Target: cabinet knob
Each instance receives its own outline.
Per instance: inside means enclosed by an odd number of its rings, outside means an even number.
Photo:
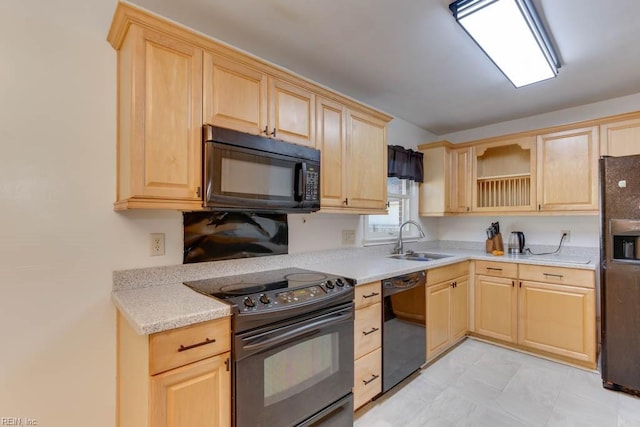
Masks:
[[[201,188],[199,185],[196,190],[196,197],[200,198],[201,196]]]
[[[274,127],[272,132],[271,133],[272,136],[275,137],[276,137],[276,128]]]
[[[345,200],[343,202],[344,205],[348,205],[348,198],[345,198]]]
[[[265,135],[269,135],[268,128],[268,126],[265,126],[265,128],[263,132]]]

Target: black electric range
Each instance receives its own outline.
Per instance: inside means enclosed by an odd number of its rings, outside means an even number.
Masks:
[[[185,285],[200,293],[223,300],[232,306],[234,331],[239,332],[319,310],[352,301],[354,292],[353,288],[354,280],[326,273],[296,268],[287,268],[261,272],[184,282]]]

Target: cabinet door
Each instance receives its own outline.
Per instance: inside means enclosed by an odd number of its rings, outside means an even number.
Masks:
[[[205,123],[236,130],[241,132],[264,135],[267,119],[267,74],[205,51],[203,70],[204,94],[203,113]]]
[[[427,309],[427,320],[426,324],[427,336],[427,361],[448,347],[450,340],[451,298],[452,282],[447,281],[439,284],[428,287],[426,291]]]
[[[538,150],[538,210],[555,211],[577,210],[598,211],[598,127],[589,127],[537,136]]]
[[[275,78],[269,77],[269,131],[271,136],[277,139],[314,148],[316,144],[315,135],[315,94],[303,88]]]
[[[459,277],[454,282],[454,286],[451,290],[451,326],[450,330],[451,340],[454,341],[462,337],[467,333],[469,326],[469,282],[468,277]]]
[[[475,284],[475,297],[476,309],[475,313],[476,319],[475,323],[476,331],[479,334],[509,342],[517,343],[517,294],[515,286],[515,280],[507,278],[491,277],[477,274]]]
[[[589,363],[595,364],[595,291],[591,289],[537,282],[521,281],[518,291],[519,307],[519,344]]]
[[[421,149],[423,156],[424,182],[419,185],[420,189],[419,198],[419,216],[443,216],[449,205],[449,179],[450,155],[449,143],[443,142],[435,144],[431,147]]]
[[[354,385],[353,389],[354,401],[354,410],[358,408],[366,403],[382,392],[382,349],[379,348],[356,360],[354,366]]]
[[[633,119],[600,125],[600,149],[601,155],[616,156],[614,157],[640,154],[640,118]]]
[[[469,212],[471,208],[471,147],[467,148],[457,149],[451,150],[450,164],[449,209],[450,212]]]
[[[386,124],[380,120],[359,112],[347,110],[347,160],[345,164],[347,180],[347,195],[348,199],[346,206],[350,208],[359,208],[385,211],[387,195],[387,157]]]
[[[382,343],[381,320],[382,315],[381,308],[381,303],[378,303],[355,311],[354,330],[354,358],[357,359],[374,350],[381,347]]]
[[[133,25],[119,53],[119,92],[118,199],[115,209],[125,209],[129,207],[147,207],[196,209],[201,208],[200,188],[201,184],[202,68],[202,50],[191,45],[158,32]]]
[[[343,105],[318,96],[316,109],[317,119],[317,133],[316,146],[321,152],[321,207],[340,207],[344,206],[346,188],[344,179],[346,164],[345,159],[346,151],[345,128],[345,110]]]
[[[231,426],[231,391],[230,372],[227,368],[229,361],[230,353],[228,352],[201,361],[168,371],[151,377],[151,406],[150,411],[151,425],[158,427],[215,426]]]

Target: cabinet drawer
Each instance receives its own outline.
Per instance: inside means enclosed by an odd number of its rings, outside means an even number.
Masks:
[[[426,284],[429,286],[440,283],[445,281],[452,280],[461,276],[469,275],[469,262],[466,261],[455,264],[427,270]]]
[[[380,347],[381,347],[381,302],[361,309],[356,310],[355,314],[354,331],[354,351],[356,359]]]
[[[378,281],[356,286],[354,300],[356,309],[362,308],[377,303],[381,302],[381,283],[382,282]]]
[[[227,317],[150,335],[149,343],[150,363],[150,374],[152,375],[230,350],[230,318]]]
[[[374,351],[356,360],[354,370],[354,386],[353,390],[354,396],[354,409],[356,409],[370,400],[382,391],[382,377],[381,348]]]
[[[576,269],[569,268],[544,266],[521,264],[519,268],[520,274],[520,279],[557,284],[561,284],[577,286],[591,289],[595,288],[595,280],[594,271],[590,270]]]
[[[476,269],[475,273],[478,274],[499,277],[518,278],[518,264],[514,263],[509,263],[489,261],[476,261]]]

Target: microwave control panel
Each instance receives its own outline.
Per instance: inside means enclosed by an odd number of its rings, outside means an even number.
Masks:
[[[306,173],[306,186],[304,200],[319,200],[319,174],[314,167],[309,167]]]

